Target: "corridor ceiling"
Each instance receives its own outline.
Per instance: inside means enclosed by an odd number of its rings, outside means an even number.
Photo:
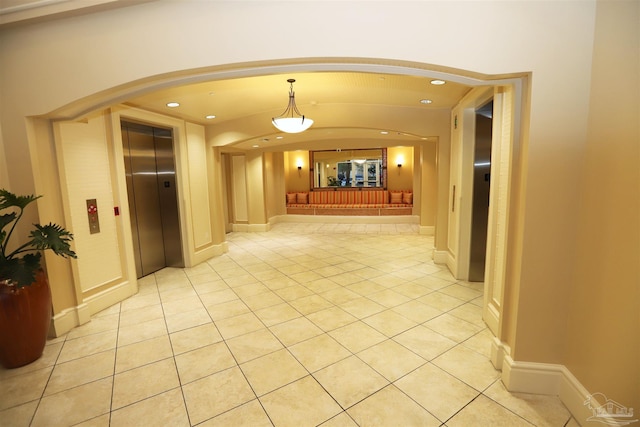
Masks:
[[[416,132],[410,129],[420,128],[407,121],[428,121],[428,115],[437,110],[450,111],[472,87],[449,81],[442,85],[430,84],[434,78],[396,74],[384,74],[369,72],[335,72],[331,71],[277,74],[221,80],[179,86],[156,91],[127,101],[130,106],[182,119],[207,126],[209,135],[219,134],[217,145],[224,145],[242,149],[290,149],[311,146],[337,140],[352,146],[359,141],[369,145],[409,144],[436,138],[433,134]],[[299,134],[286,134],[279,131],[271,124],[271,118],[280,115],[288,104],[289,78],[295,78],[294,88],[296,104],[301,113],[315,121],[311,129]],[[166,105],[174,101],[181,105],[172,109]],[[211,114],[216,117],[207,119]]]

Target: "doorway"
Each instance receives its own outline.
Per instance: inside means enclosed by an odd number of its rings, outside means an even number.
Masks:
[[[473,169],[473,187],[470,246],[469,269],[468,280],[472,282],[483,282],[485,278],[485,270],[487,246],[487,236],[489,213],[491,162],[493,111],[493,100],[476,110],[475,119],[475,141]]]
[[[121,122],[126,180],[137,278],[142,277],[166,267],[184,267],[177,201],[175,161],[172,130],[154,127],[128,122]]]

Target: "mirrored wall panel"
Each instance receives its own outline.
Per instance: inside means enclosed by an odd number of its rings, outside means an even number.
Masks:
[[[377,149],[360,149],[346,150],[310,151],[310,159],[312,179],[311,186],[315,188],[386,188],[386,170],[387,151],[385,147]]]

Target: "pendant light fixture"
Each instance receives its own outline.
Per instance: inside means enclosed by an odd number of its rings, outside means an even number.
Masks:
[[[290,83],[289,99],[287,107],[283,113],[279,117],[272,118],[272,122],[275,127],[281,131],[287,133],[299,133],[305,131],[313,124],[313,120],[310,119],[301,114],[297,108],[295,101],[295,94],[293,90],[293,84],[296,79],[289,79],[286,81]]]

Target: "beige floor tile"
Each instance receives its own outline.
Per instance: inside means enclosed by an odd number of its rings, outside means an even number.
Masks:
[[[441,425],[441,422],[434,416],[392,385],[390,385],[347,410],[348,414],[362,427],[385,426],[431,426],[436,427]]]
[[[433,290],[423,285],[413,282],[405,283],[395,287],[392,290],[403,295],[412,299],[418,298],[433,292]]]
[[[120,314],[118,313],[109,315],[97,316],[93,317],[89,322],[75,328],[70,331],[66,336],[67,339],[74,339],[98,333],[105,332],[118,329],[119,321]]]
[[[441,311],[445,312],[455,308],[461,305],[465,304],[465,301],[459,299],[448,295],[438,291],[435,291],[420,298],[417,300]]]
[[[409,374],[394,383],[398,388],[443,422],[447,420],[479,395],[476,390],[431,364],[426,364]],[[466,424],[470,426],[479,424]]]
[[[267,326],[270,326],[300,317],[302,315],[290,305],[285,303],[255,311],[255,315]]]
[[[373,328],[360,321],[345,326],[328,332],[328,334],[353,353],[357,353],[365,349],[381,342],[387,339],[384,335]]]
[[[228,339],[265,328],[265,325],[252,313],[247,313],[230,318],[226,318],[215,322],[215,324],[224,339]]]
[[[188,384],[182,387],[185,401],[190,420],[193,426],[214,417],[239,406],[252,400],[256,397],[239,368],[234,367],[206,377]]]
[[[204,308],[201,298],[193,289],[189,294],[189,296],[178,296],[174,298],[163,298],[162,306],[165,317],[171,316],[185,312]]]
[[[113,376],[54,394],[43,398],[40,403],[36,412],[31,427],[44,427],[68,425],[73,425],[109,412],[110,408],[111,395],[113,382]]]
[[[143,307],[159,305],[161,302],[159,293],[156,291],[152,292],[146,292],[148,293],[141,292],[121,302],[121,310],[124,314],[124,312],[132,310],[136,310]]]
[[[171,344],[169,337],[165,335],[155,338],[126,346],[118,347],[116,357],[116,363],[115,372],[118,373],[173,356]]]
[[[147,340],[153,338],[168,334],[164,319],[158,319],[147,322],[144,322],[140,324],[127,327],[120,327],[118,331],[117,346],[123,346]]]
[[[198,427],[226,427],[239,426],[262,427],[272,427],[273,425],[258,400],[256,399],[206,421],[203,423],[198,425]]]
[[[40,398],[44,390],[53,369],[53,367],[47,367],[38,370],[5,378],[2,379],[2,391],[0,394],[0,411],[9,408]]]
[[[327,278],[324,278],[316,280],[304,284],[304,286],[313,292],[319,294],[332,290],[342,288],[336,282]]]
[[[307,318],[323,330],[326,331],[330,331],[357,321],[358,319],[342,309],[338,307],[331,307],[308,315]]]
[[[117,330],[104,332],[90,335],[71,340],[66,340],[60,353],[57,363],[62,363],[90,355],[109,350],[115,349],[118,332]]]
[[[418,323],[422,323],[427,321],[442,314],[442,311],[415,300],[413,300],[392,308],[391,310],[401,315],[406,318]]]
[[[112,412],[110,427],[131,426],[144,424],[150,426],[154,426],[189,427],[190,426],[182,394],[179,387],[133,404]]]
[[[120,326],[129,326],[152,320],[164,318],[163,306],[158,303],[157,304],[144,306],[131,310],[123,311],[120,315]]]
[[[170,358],[124,372],[115,375],[113,389],[112,408],[117,409],[131,404],[180,386],[174,359]]]
[[[110,427],[110,423],[111,413],[107,413],[90,419],[80,423],[74,425],[74,427]]]
[[[396,307],[397,306],[410,301],[410,298],[403,295],[390,289],[385,290],[366,296],[370,299],[388,308]]]
[[[314,294],[294,300],[289,302],[297,311],[304,315],[308,315],[310,314],[333,306],[333,304],[320,296]]]
[[[312,374],[318,381],[345,410],[389,384],[387,380],[355,356],[351,356]]]
[[[353,283],[345,287],[349,290],[358,294],[362,296],[366,296],[371,294],[385,290],[386,288],[383,286],[368,280],[362,280],[362,277],[357,276],[357,272],[355,272],[353,276],[359,277],[359,281]],[[336,280],[333,277],[332,280]]]
[[[534,425],[505,408],[492,400],[480,395],[472,402],[449,420],[447,422],[447,427],[464,427],[483,424],[498,427],[530,427]]]
[[[392,382],[425,364],[427,361],[401,345],[392,340],[388,340],[367,349],[357,354],[358,357],[382,375],[388,380]]]
[[[170,338],[173,352],[176,355],[202,347],[222,341],[222,337],[218,331],[217,327],[211,323],[198,326],[170,334]]]
[[[363,298],[354,299],[338,305],[342,309],[359,319],[370,316],[385,310],[386,307],[365,297],[361,297]]]
[[[431,360],[436,357],[455,346],[456,342],[446,337],[423,326],[418,326],[394,337],[393,340],[397,342],[427,360]]]
[[[500,372],[494,368],[489,359],[472,350],[460,345],[459,345],[430,361],[435,365],[481,392],[485,389],[500,377]]]
[[[100,379],[112,376],[114,372],[115,349],[77,359],[64,363],[57,363],[52,373],[44,393],[45,396],[49,395]]]
[[[448,295],[468,302],[469,301],[482,295],[482,292],[463,285],[457,284],[453,284],[449,286],[441,289],[438,291]]]
[[[394,336],[417,326],[417,323],[391,310],[387,310],[365,318],[362,321],[388,337]]]
[[[330,395],[309,375],[297,381],[259,398],[270,418],[276,426],[315,426],[339,414],[342,410]]]
[[[272,291],[270,291],[265,293],[244,298],[242,300],[251,310],[256,311],[265,308],[281,304],[285,301]]]
[[[197,294],[202,298],[206,294],[210,293],[224,290],[229,289],[228,285],[220,278],[217,279],[200,283],[196,283],[192,282],[192,285]]]
[[[206,308],[211,318],[214,322],[220,320],[227,318],[233,317],[251,312],[251,310],[240,299],[237,299],[218,304],[207,305]]]
[[[223,370],[236,366],[236,362],[225,343],[220,342],[199,348],[176,356],[175,360],[181,384],[183,385],[205,377]]]
[[[210,292],[200,295],[200,298],[205,307],[220,304],[239,299],[238,295],[231,289],[227,287],[227,288]]]
[[[246,334],[227,340],[227,344],[233,355],[239,364],[255,359],[283,348],[281,342],[267,329],[263,329]]]
[[[286,322],[275,325],[269,328],[274,335],[287,347],[322,334],[324,332],[304,316]]]
[[[32,401],[24,404],[0,411],[0,419],[4,425],[14,427],[29,427],[30,424],[39,402],[37,401]]]
[[[444,314],[426,322],[423,325],[457,342],[461,342],[471,337],[482,330],[484,328],[445,313]]]
[[[297,344],[289,348],[291,352],[302,365],[310,372],[314,372],[352,355],[350,352],[327,334],[323,334]]]
[[[206,309],[202,307],[201,308],[167,316],[165,319],[169,333],[171,333],[201,325],[212,323],[212,321]]]
[[[330,419],[321,424],[320,423],[320,427],[358,427],[354,420],[345,412],[341,412],[341,413]]]
[[[558,396],[549,396],[533,394],[515,393],[509,393],[506,389],[501,381],[497,381],[483,393],[488,397],[499,404],[529,421],[538,426],[565,426],[571,417],[570,413],[562,403]]]
[[[336,305],[358,298],[362,296],[357,293],[347,289],[343,287],[339,287],[323,292],[319,295],[325,299]]]
[[[259,295],[270,291],[270,289],[261,283],[256,282],[256,283],[249,284],[237,287],[236,286],[233,290],[241,299],[246,298],[252,296]]]
[[[285,301],[292,301],[300,298],[309,296],[314,294],[313,292],[304,286],[294,282],[295,284],[277,289],[273,291]]]
[[[259,397],[276,389],[299,379],[308,374],[307,370],[286,350],[283,349],[269,354],[240,365],[240,367],[257,395]]]
[[[493,336],[489,329],[486,328],[481,331],[468,339],[462,342],[461,345],[473,350],[482,355],[488,358],[492,357],[491,356],[491,343]]]

